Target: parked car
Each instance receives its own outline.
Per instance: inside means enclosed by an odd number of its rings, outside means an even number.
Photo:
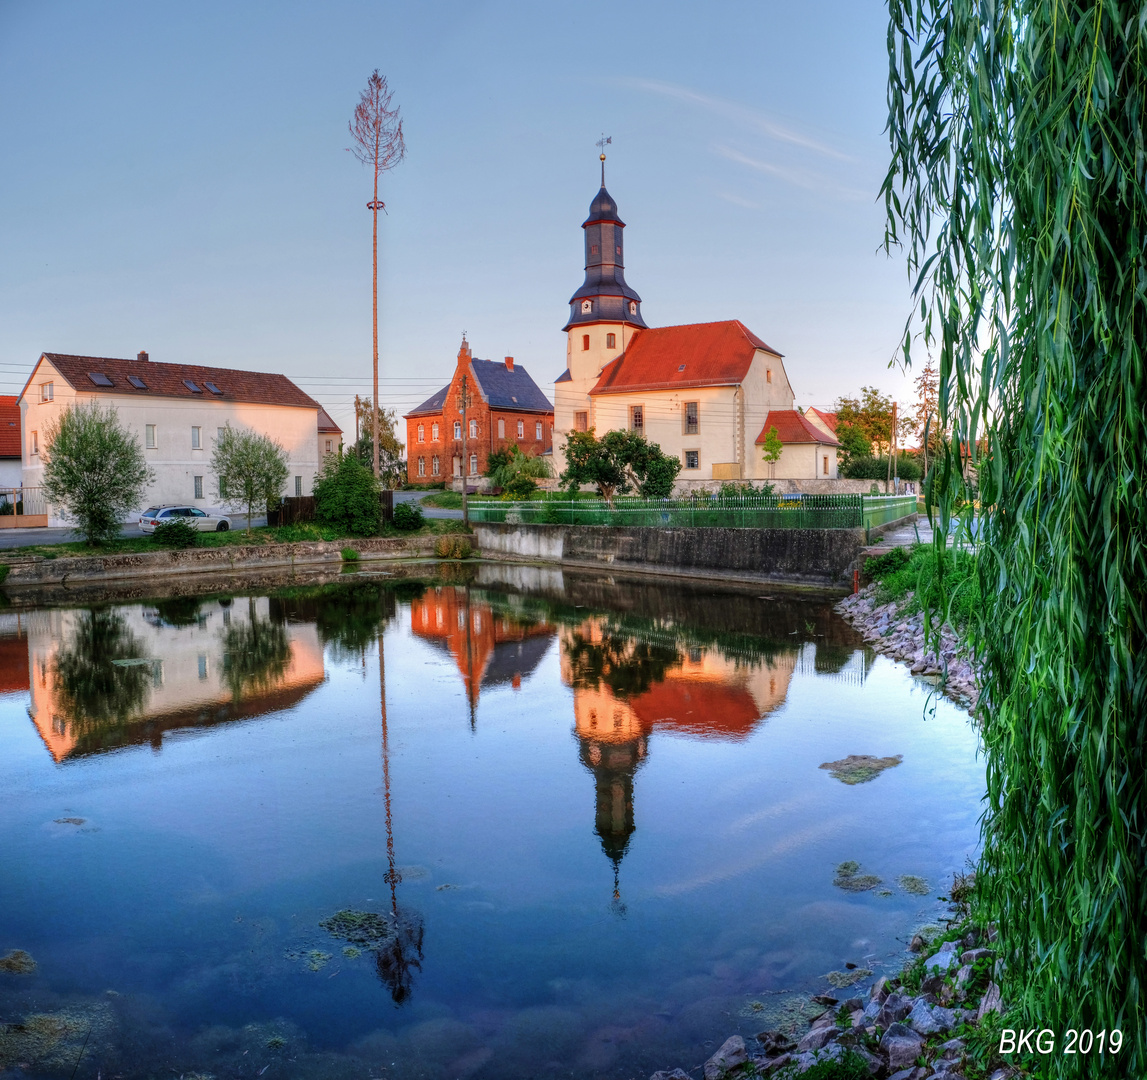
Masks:
[[[220,511],[211,509],[206,510],[194,506],[174,504],[165,504],[146,508],[139,520],[141,531],[147,534],[154,532],[157,526],[177,520],[185,520],[200,531],[228,531],[231,526],[231,519]]]

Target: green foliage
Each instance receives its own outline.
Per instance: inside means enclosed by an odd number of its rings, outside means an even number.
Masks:
[[[842,476],[853,479],[871,479],[883,481],[889,477],[889,460],[887,456],[861,456],[850,458],[840,471]],[[893,478],[898,474],[902,481],[918,481],[921,477],[920,465],[914,455],[903,453],[897,455],[896,463],[892,474]]]
[[[341,557],[344,562],[357,562],[360,558],[360,553],[355,549],[351,547],[345,547],[341,549]]]
[[[314,485],[315,515],[317,523],[339,530],[343,534],[369,536],[378,532],[381,525],[380,485],[370,467],[353,454],[338,453],[326,456]]]
[[[118,536],[121,521],[142,502],[147,486],[155,477],[147,464],[138,438],[121,425],[116,409],[93,402],[68,406],[45,430],[43,488],[46,498],[57,507],[63,517],[74,522],[89,544],[102,544]]]
[[[421,528],[424,523],[424,516],[421,508],[418,504],[411,502],[402,502],[395,505],[393,511],[393,526],[400,531],[411,531]]]
[[[248,430],[237,430],[228,423],[222,430],[216,441],[211,460],[211,467],[218,480],[220,497],[229,507],[245,508],[248,516],[247,533],[251,532],[251,519],[255,507],[269,506],[278,501],[287,480],[289,470],[286,451],[276,442],[267,436]]]
[[[487,475],[510,496],[517,499],[528,499],[537,489],[537,479],[549,477],[553,474],[546,458],[524,452],[515,444],[509,450],[497,451],[490,455],[490,459],[496,459],[496,464],[491,465],[489,460]]]
[[[1141,941],[1147,918],[1147,740],[1144,736],[1147,640],[1147,504],[1141,488],[1147,465],[1142,403],[1147,399],[1147,212],[1143,136],[1147,99],[1147,25],[1138,1],[980,4],[967,0],[891,1],[889,115],[892,160],[885,186],[888,246],[904,243],[915,294],[903,352],[920,340],[939,360],[939,412],[946,440],[928,497],[942,522],[965,500],[964,516],[973,514],[966,465],[977,465],[981,508],[975,558],[981,598],[969,628],[982,670],[981,715],[988,780],[981,864],[985,903],[999,926],[1007,1000],[1041,1027],[1124,1031],[1124,1048],[1116,1058],[1057,1054],[1044,1065],[1054,1077],[1147,1076],[1147,956]],[[951,584],[941,565],[932,611],[945,613]]]
[[[398,418],[396,410],[381,408],[379,412],[380,481],[383,488],[392,489],[399,487],[406,478],[406,468],[402,458],[404,445],[397,435]],[[358,398],[358,410],[361,435],[358,441],[349,451],[350,456],[354,456],[373,474],[373,447],[371,398]]]
[[[181,549],[197,546],[199,538],[199,530],[184,518],[176,518],[164,522],[156,527],[151,536],[152,542],[161,547]]]
[[[801,1080],[869,1080],[870,1074],[867,1061],[851,1050],[846,1050],[841,1058],[836,1060],[825,1057],[799,1073]],[[783,1067],[775,1075],[782,1080],[798,1076],[796,1065]]]
[[[778,430],[775,425],[769,428],[762,443],[762,456],[765,464],[775,464],[779,459],[783,451],[783,444],[779,436]]]
[[[438,558],[445,559],[468,559],[472,553],[472,549],[468,539],[462,536],[452,535],[439,537],[435,545],[435,553]]]
[[[0,585],[6,579],[11,570],[11,565],[7,563],[0,563]]]
[[[570,432],[565,447],[567,467],[559,479],[572,495],[583,484],[595,484],[599,493],[612,507],[613,497],[635,490],[646,498],[667,498],[681,466],[679,459],[663,454],[658,444],[647,442],[642,436],[630,431],[610,430],[599,440],[591,429],[584,432]]]
[[[774,493],[774,485],[766,483],[758,487],[750,482],[723,481],[717,493],[717,499],[738,499],[755,496],[768,496]]]
[[[908,548],[896,547],[879,556],[869,557],[865,564],[865,573],[871,580],[881,580],[905,567],[910,562],[910,552]]]
[[[248,616],[246,622],[233,619],[223,634],[223,677],[232,693],[233,700],[237,705],[246,695],[264,693],[274,688],[281,682],[290,659],[290,648],[283,622],[264,618],[257,613],[254,597],[249,597]]]
[[[859,452],[860,438],[864,440],[867,455],[871,455],[875,449],[885,451],[889,448],[892,429],[892,418],[893,402],[891,397],[882,393],[875,387],[863,386],[860,398],[839,397],[835,405],[838,422],[837,434],[839,439],[842,427],[859,434],[850,436],[856,443]],[[898,435],[902,436],[912,431],[912,420],[898,415]]]
[[[868,558],[864,572],[874,581],[878,582],[877,601],[883,603],[903,600],[910,591],[914,597],[906,610],[926,609],[957,630],[966,631],[981,608],[981,584],[974,556],[965,551],[946,549],[939,554],[931,545],[915,545],[911,549],[893,548],[880,556]]]
[[[492,450],[487,456],[486,463],[486,468],[482,475],[488,478],[492,478],[497,474],[498,470],[505,467],[511,459],[511,452],[510,448]]]

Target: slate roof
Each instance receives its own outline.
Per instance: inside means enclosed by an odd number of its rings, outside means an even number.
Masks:
[[[478,389],[491,409],[523,412],[552,413],[555,408],[524,368],[516,364],[512,370],[507,368],[504,362],[478,359],[472,359],[469,363],[469,368],[478,384]],[[406,414],[404,418],[441,414],[450,387],[450,383],[430,398]]]
[[[0,459],[20,459],[22,455],[20,411],[17,396],[0,395]]]
[[[333,420],[323,407],[320,406],[318,416],[318,431],[325,433],[335,433],[342,434],[342,429]]]
[[[740,384],[744,380],[756,351],[760,349],[780,358],[779,354],[737,320],[639,330],[634,335],[624,353],[605,367],[590,394],[599,395],[640,391]]]
[[[320,405],[284,375],[145,360],[44,353],[43,358],[51,362],[65,379],[78,391],[128,396],[181,398],[187,400],[224,400],[319,409]],[[98,385],[89,377],[89,373],[104,374],[112,385]],[[140,389],[127,382],[130,374],[144,381],[146,388]],[[222,393],[217,395],[206,389],[205,381],[212,381]],[[200,387],[201,393],[194,392],[182,380],[190,380]]]
[[[828,446],[840,446],[838,440],[819,429],[796,410],[771,410],[767,415],[760,433],[755,441],[758,445],[764,442],[766,434],[771,427],[776,427],[779,438],[783,444],[818,444]]]

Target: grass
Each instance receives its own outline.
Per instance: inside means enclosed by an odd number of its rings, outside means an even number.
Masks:
[[[938,594],[937,571],[938,565],[936,551],[931,545],[915,545],[910,548],[894,548],[879,556],[868,559],[865,568],[866,575],[878,584],[876,598],[878,603],[903,602],[907,599],[905,614],[920,610],[923,602]],[[981,606],[979,583],[976,573],[974,556],[970,552],[948,550],[943,556],[945,574],[948,578],[949,604],[943,619],[956,630],[965,630],[972,616]]]

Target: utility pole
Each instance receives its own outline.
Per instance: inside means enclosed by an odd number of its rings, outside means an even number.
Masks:
[[[888,458],[888,466],[886,480],[885,493],[887,496],[890,492],[893,461],[895,450],[896,429],[897,421],[897,403],[893,400],[892,407],[890,435]]]
[[[462,461],[461,465],[462,483],[462,500],[463,520],[469,530],[467,491],[467,470],[468,466],[467,449],[467,436],[468,432],[467,409],[469,401],[468,388],[468,376],[463,374],[459,402],[462,419]]]

